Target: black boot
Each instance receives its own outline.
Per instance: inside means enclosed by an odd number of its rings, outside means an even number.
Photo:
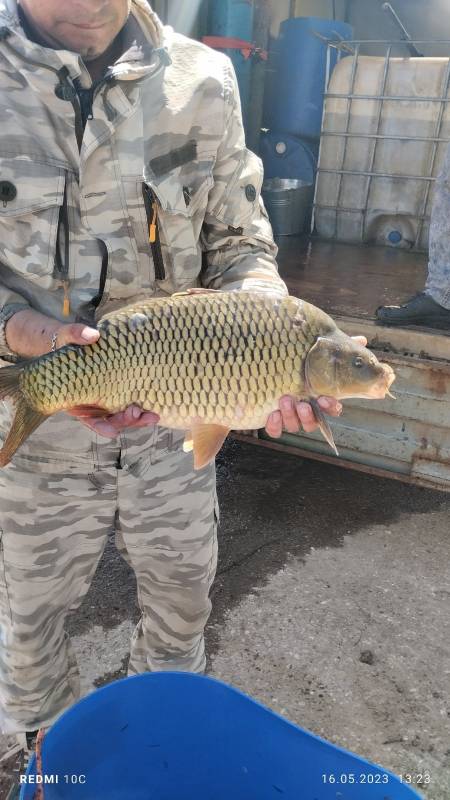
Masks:
[[[401,306],[386,306],[378,308],[376,312],[376,316],[378,321],[384,324],[400,326],[416,325],[441,329],[450,329],[450,311],[437,303],[430,295],[424,293],[420,293]]]

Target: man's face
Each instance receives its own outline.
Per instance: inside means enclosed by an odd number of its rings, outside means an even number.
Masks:
[[[20,4],[28,18],[45,41],[53,47],[79,53],[85,61],[93,60],[105,52],[123,27],[130,12],[131,0],[20,0]]]

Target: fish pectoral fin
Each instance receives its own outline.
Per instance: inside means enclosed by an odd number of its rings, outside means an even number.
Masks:
[[[340,456],[336,446],[331,428],[324,413],[315,399],[310,399],[309,401],[322,434],[329,445],[336,455]]]
[[[192,440],[194,456],[194,468],[197,470],[201,469],[212,461],[220,450],[228,434],[230,429],[219,425],[197,424],[192,427]]]
[[[102,407],[94,405],[78,405],[65,410],[71,415],[76,416],[82,418],[105,418],[110,416],[110,412]]]

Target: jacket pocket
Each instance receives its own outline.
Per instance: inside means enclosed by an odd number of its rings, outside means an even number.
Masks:
[[[35,162],[27,158],[0,158],[0,262],[30,281],[41,284],[44,277],[53,274],[54,266],[59,216],[64,197],[65,171],[55,166]]]
[[[213,185],[213,159],[204,158],[193,165],[185,165],[181,168],[172,171],[152,181],[151,187],[157,200],[158,226],[162,258],[165,265],[165,277],[169,284],[161,288],[171,291],[179,291],[198,283],[202,262],[202,250],[200,238],[208,202],[209,193]]]
[[[190,218],[200,211],[204,213],[206,209],[208,194],[213,184],[213,173],[214,159],[212,155],[205,154],[182,166],[156,176],[149,175],[149,181],[158,197],[161,209],[166,214],[172,214]]]
[[[165,291],[171,292],[194,284],[200,274],[202,254],[200,240],[200,235],[208,202],[208,196],[213,184],[213,171],[214,159],[212,155],[196,155],[196,159],[177,167],[164,171],[153,172],[151,168],[146,169],[146,179],[125,177],[124,182],[130,219],[140,256],[141,270],[145,268],[143,257],[152,265],[155,281]],[[161,166],[166,166],[161,158]]]
[[[264,173],[261,159],[249,150],[244,150],[233,174],[226,181],[224,176],[218,177],[210,196],[208,214],[215,219],[235,230],[246,229],[264,208],[261,199],[261,192]]]

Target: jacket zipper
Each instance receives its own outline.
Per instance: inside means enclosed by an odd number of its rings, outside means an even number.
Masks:
[[[156,280],[165,280],[166,276],[164,262],[162,254],[157,213],[157,204],[156,197],[154,193],[147,184],[143,183],[142,185],[149,235],[149,241],[151,248],[154,265],[155,275]]]
[[[84,131],[81,109],[81,104],[75,87],[70,77],[69,69],[65,66],[59,69],[50,66],[37,61],[16,51],[7,40],[11,36],[11,31],[3,26],[0,30],[0,40],[9,51],[15,56],[19,56],[21,60],[28,64],[42,69],[46,69],[58,76],[59,82],[55,90],[55,94],[60,98],[71,102],[75,115],[75,132],[79,151],[81,151],[82,140]]]
[[[58,222],[56,242],[55,261],[55,272],[58,274],[64,294],[63,307],[63,316],[67,318],[70,314],[70,300],[69,293],[70,287],[69,272],[70,233],[69,229],[67,203],[67,184],[65,181],[63,202],[60,210]],[[61,228],[64,228],[64,260],[61,256]]]
[[[99,239],[98,238],[98,242],[101,248],[102,252],[102,264],[99,285],[99,290],[96,296],[91,300],[91,305],[94,310],[98,308],[103,298],[106,283],[106,279],[108,270],[108,251],[106,245],[103,240]]]
[[[69,71],[67,67],[63,67],[58,74],[60,81],[55,92],[59,98],[70,102],[73,108],[75,117],[75,133],[79,151],[81,152],[82,142],[84,132],[84,128],[81,103],[76,87],[70,77]]]

